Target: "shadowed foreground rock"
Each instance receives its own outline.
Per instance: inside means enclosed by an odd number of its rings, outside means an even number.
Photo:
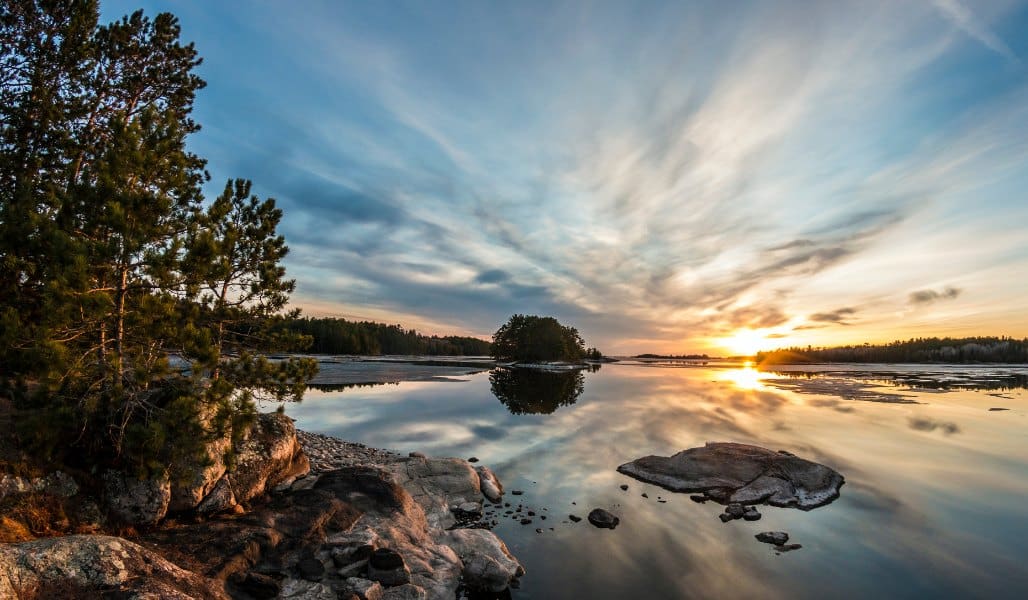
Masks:
[[[464,459],[405,457],[295,430],[281,415],[263,418],[239,454],[250,455],[240,468],[227,470],[194,511],[145,528],[130,540],[110,536],[78,535],[0,545],[0,598],[125,598],[216,599],[311,598],[455,599],[459,586],[486,593],[502,593],[525,571],[499,538],[485,529],[458,529],[458,514],[481,513],[484,486],[488,496],[503,489],[498,479],[485,468],[480,474]],[[151,522],[167,509],[170,495],[165,480],[157,493],[117,488],[107,494],[127,507],[119,521]],[[210,516],[203,503],[223,496],[231,499],[248,498],[245,506]],[[309,473],[304,443],[321,456],[318,469]]]
[[[273,597],[276,589],[280,598],[344,598],[381,589],[383,597],[454,598],[461,580],[468,588],[499,593],[525,571],[494,533],[484,530],[446,530],[457,522],[448,507],[482,497],[477,475],[464,460],[400,457],[386,464],[351,466],[311,475],[271,498],[271,502],[248,513],[200,523],[179,525],[143,535],[145,541],[165,551],[170,559],[192,566],[192,570],[212,579],[226,582],[226,589],[233,598]]]
[[[764,503],[780,507],[790,507],[808,510],[827,504],[838,498],[843,476],[829,467],[800,458],[783,451],[777,452],[755,446],[735,443],[708,442],[705,446],[682,451],[670,457],[648,456],[621,465],[616,469],[622,473],[676,492],[703,492],[705,496],[721,503],[756,504]]]

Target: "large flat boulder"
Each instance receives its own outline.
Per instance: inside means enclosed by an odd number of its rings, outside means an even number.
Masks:
[[[704,493],[707,497],[723,503],[758,504],[763,503],[781,507],[791,507],[807,510],[821,506],[837,499],[844,477],[830,467],[797,457],[787,452],[770,450],[756,446],[735,443],[709,442],[704,446],[685,450],[669,457],[648,456],[620,465],[617,471],[643,481],[655,484],[675,492]]]
[[[431,458],[414,456],[402,458],[390,464],[397,481],[406,488],[416,502],[421,505],[429,525],[445,529],[451,527],[457,521],[450,507],[471,503],[480,503],[482,495],[479,473],[466,461],[456,458]]]

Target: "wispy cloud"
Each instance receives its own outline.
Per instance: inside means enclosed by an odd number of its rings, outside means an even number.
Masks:
[[[759,329],[788,343],[815,343],[902,329],[910,306],[948,298],[947,290],[920,290],[926,281],[960,282],[982,300],[965,323],[992,333],[1028,334],[1023,316],[1010,331],[989,330],[1010,319],[1028,284],[1014,276],[1028,267],[1028,240],[1015,229],[1028,218],[1022,192],[1028,159],[1028,88],[1002,60],[968,71],[964,45],[940,25],[940,14],[969,36],[1012,61],[1015,53],[982,19],[956,0],[929,3],[861,2],[756,2],[731,13],[714,4],[656,3],[644,14],[617,3],[583,7],[575,2],[501,6],[471,3],[449,11],[382,9],[372,3],[316,2],[297,12],[273,4],[242,11],[211,7],[181,9],[186,35],[195,37],[211,84],[198,103],[198,119],[208,127],[195,141],[217,177],[252,176],[258,193],[276,196],[285,212],[289,273],[298,280],[297,303],[321,314],[394,315],[411,326],[489,333],[512,312],[550,313],[575,323],[591,342],[613,352],[705,350],[737,328]],[[926,331],[956,321],[932,314],[957,302],[915,312]],[[104,10],[119,11],[118,0],[108,0]]]
[[[929,289],[915,291],[909,294],[909,302],[912,304],[926,304],[934,302],[938,300],[947,299],[955,299],[960,295],[962,290],[951,287],[947,287],[940,291]]]
[[[808,318],[811,321],[822,323],[829,323],[841,325],[849,325],[852,318],[856,313],[857,309],[850,307],[845,307],[828,312],[811,314]]]
[[[1013,62],[1018,62],[1018,59],[1009,46],[975,16],[970,9],[958,0],[933,0],[934,4],[946,19],[969,36],[1003,57]]]

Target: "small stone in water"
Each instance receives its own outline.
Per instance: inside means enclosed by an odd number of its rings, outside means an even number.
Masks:
[[[743,505],[739,503],[730,503],[726,508],[724,512],[728,515],[733,519],[742,518],[745,512]]]
[[[598,508],[593,510],[588,514],[588,519],[590,523],[599,528],[603,528],[614,529],[619,523],[619,518],[608,511]]]
[[[758,533],[755,537],[758,541],[775,545],[780,546],[789,541],[789,533],[776,531],[777,532],[764,532]]]

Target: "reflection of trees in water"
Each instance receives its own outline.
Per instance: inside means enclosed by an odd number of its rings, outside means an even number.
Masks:
[[[847,378],[874,384],[883,384],[914,389],[988,391],[1008,391],[1028,389],[1028,375],[1017,373],[989,373],[973,374],[958,372],[953,373],[937,372],[903,372],[899,373],[876,371],[785,371],[770,369],[771,372],[794,379],[808,379]]]
[[[323,384],[315,384],[309,383],[306,388],[324,392],[329,392],[342,391],[351,388],[358,388],[373,387],[385,385],[399,385],[399,382],[366,382],[362,383]]]
[[[584,390],[584,374],[581,370],[556,372],[519,368],[496,367],[489,375],[492,392],[512,414],[550,414],[560,407],[573,405]]]

